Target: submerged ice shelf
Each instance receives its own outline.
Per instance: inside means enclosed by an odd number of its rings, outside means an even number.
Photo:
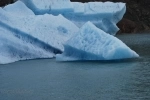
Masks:
[[[64,44],[65,50],[63,53],[64,54],[58,54],[56,55],[56,59],[59,61],[66,61],[83,60],[114,60],[119,59],[132,58],[139,57],[139,55],[135,52],[132,50],[127,46],[120,40],[115,37],[108,34],[94,26],[91,22],[87,22],[80,30],[79,32]]]
[[[41,58],[52,58],[56,57],[56,59],[60,61],[81,60],[112,60],[117,59],[132,58],[140,56],[128,47],[122,42],[112,35],[115,35],[118,30],[119,30],[116,24],[119,20],[121,20],[125,12],[126,8],[124,3],[120,3],[104,2],[106,3],[98,2],[81,3],[77,2],[70,2],[70,0],[20,0],[12,4],[8,5],[3,8],[0,8],[0,64],[10,63],[21,60]]]

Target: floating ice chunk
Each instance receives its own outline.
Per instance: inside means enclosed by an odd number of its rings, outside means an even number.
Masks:
[[[53,58],[55,55],[54,54],[38,47],[32,43],[25,41],[24,38],[18,37],[19,36],[15,33],[8,30],[4,28],[0,27],[0,64],[4,64],[13,62],[21,60],[31,59],[40,58]]]
[[[27,7],[24,3],[20,1],[16,1],[15,3],[11,4],[8,5],[3,8],[4,10],[10,13],[14,14],[18,16],[25,16],[30,15],[34,15],[34,12]]]
[[[119,59],[130,58],[139,57],[139,55],[128,47],[121,41],[115,37],[111,35],[107,34],[103,31],[94,26],[91,22],[87,22],[80,30],[78,33],[69,40],[67,41],[65,45],[64,44],[65,49],[63,54],[60,54],[56,55],[56,60],[61,61],[82,60],[114,60]]]
[[[73,35],[78,31],[78,27],[70,21],[60,15],[56,16],[45,14],[46,15],[30,16],[24,16],[18,17],[20,16],[14,16],[6,12],[2,9],[0,9],[0,26],[4,27],[16,33],[20,33],[18,35],[23,37],[27,39],[25,40],[29,40],[33,42],[40,47],[46,50],[50,51],[54,53],[60,53],[64,50],[63,43],[67,41]]]

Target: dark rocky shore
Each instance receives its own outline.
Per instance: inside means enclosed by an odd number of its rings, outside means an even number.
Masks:
[[[150,0],[70,0],[74,2],[76,1],[79,2],[87,2],[92,1],[92,2],[96,1],[100,1],[104,2],[107,1],[118,2],[122,2],[126,3],[127,9],[126,13],[123,19],[118,23],[118,28],[119,26],[120,30],[118,33],[136,33],[150,31]],[[0,0],[0,6],[4,6],[8,4],[12,3],[17,0]]]

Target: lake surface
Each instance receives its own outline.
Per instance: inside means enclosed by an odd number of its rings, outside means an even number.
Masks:
[[[140,58],[136,59],[123,60],[117,61],[103,62],[99,61],[73,62],[56,62],[55,59],[42,59],[26,61],[22,61],[10,64],[4,65],[0,65],[0,100],[150,100],[150,34],[134,34],[128,35],[124,34],[126,35],[121,35],[117,36],[127,44],[131,48],[137,52],[140,56]]]

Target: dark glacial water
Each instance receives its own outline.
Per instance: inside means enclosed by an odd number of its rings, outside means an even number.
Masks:
[[[128,46],[137,52],[140,56],[140,58],[136,59],[106,62],[94,61],[96,62],[57,62],[53,59],[44,59],[38,60],[22,61],[10,64],[4,65],[0,65],[0,100],[150,100],[150,34],[134,34],[130,35],[122,35],[116,36],[125,42]]]

